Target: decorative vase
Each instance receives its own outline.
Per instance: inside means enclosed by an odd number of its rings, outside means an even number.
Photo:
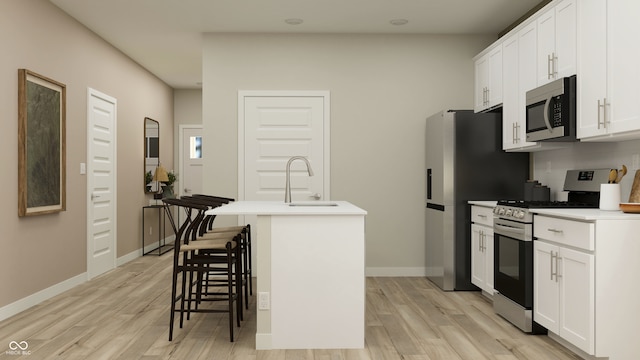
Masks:
[[[168,185],[163,188],[163,192],[164,198],[174,198],[175,196],[174,192],[173,185]]]

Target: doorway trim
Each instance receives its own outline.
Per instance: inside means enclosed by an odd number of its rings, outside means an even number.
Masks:
[[[324,170],[323,183],[326,189],[324,192],[325,199],[331,199],[330,190],[330,143],[330,91],[326,90],[312,90],[308,91],[300,90],[239,90],[238,93],[238,187],[238,200],[245,200],[245,170],[245,114],[244,110],[246,97],[322,97],[324,106],[323,111],[324,116],[323,123],[323,164]]]

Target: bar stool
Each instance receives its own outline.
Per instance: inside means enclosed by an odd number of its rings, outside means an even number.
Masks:
[[[179,199],[163,199],[166,212],[176,236],[174,250],[169,338],[170,342],[173,337],[173,329],[176,312],[180,313],[180,329],[183,325],[185,312],[188,320],[191,312],[210,312],[214,313],[227,312],[229,317],[229,325],[230,341],[234,341],[233,321],[234,301],[237,305],[236,318],[237,326],[240,326],[242,300],[240,285],[242,281],[242,275],[240,269],[241,258],[239,242],[240,236],[233,233],[221,233],[214,237],[197,240],[198,229],[208,207]],[[204,275],[212,271],[225,276],[226,293],[202,291],[202,287]],[[169,205],[173,205],[183,208],[188,215],[188,220],[178,227]],[[227,301],[227,309],[202,308],[196,305],[204,301]],[[181,291],[178,295],[178,278],[181,274]],[[176,310],[176,304],[179,300],[181,306]],[[195,217],[191,217],[195,210]]]
[[[213,222],[216,215],[208,215],[203,221],[199,232],[199,236],[205,238],[211,235],[219,232],[240,231],[242,235],[241,243],[242,263],[242,269],[244,281],[244,288],[245,308],[249,309],[248,299],[249,295],[253,295],[252,270],[252,255],[251,232],[251,228],[250,224],[242,226],[220,227],[214,227]],[[199,194],[190,197],[182,197],[183,199],[210,206],[213,208],[235,200],[229,198]]]

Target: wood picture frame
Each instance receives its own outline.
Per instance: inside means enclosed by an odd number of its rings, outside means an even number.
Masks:
[[[18,158],[18,216],[27,216],[66,211],[66,85],[26,69],[18,69]]]

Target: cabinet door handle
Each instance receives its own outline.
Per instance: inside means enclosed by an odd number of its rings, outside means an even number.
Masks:
[[[600,129],[601,122],[600,109],[604,107],[603,103],[602,105],[600,99],[598,99],[597,102],[597,107],[598,105],[597,112],[597,129]]]
[[[556,52],[552,52],[552,78],[555,79],[558,77],[558,59],[557,54],[554,53]]]
[[[552,54],[549,54],[548,57],[548,79],[552,79],[552,69],[551,71],[552,65],[552,60],[553,62]]]
[[[550,251],[550,281],[553,281],[554,272],[553,269],[553,265],[555,256],[553,252],[554,251]]]
[[[563,233],[563,230],[559,229],[548,228],[547,230],[550,232],[557,233]]]
[[[608,127],[608,122],[609,124],[607,113],[607,104],[608,106],[606,97],[603,100],[603,127],[606,128]]]

